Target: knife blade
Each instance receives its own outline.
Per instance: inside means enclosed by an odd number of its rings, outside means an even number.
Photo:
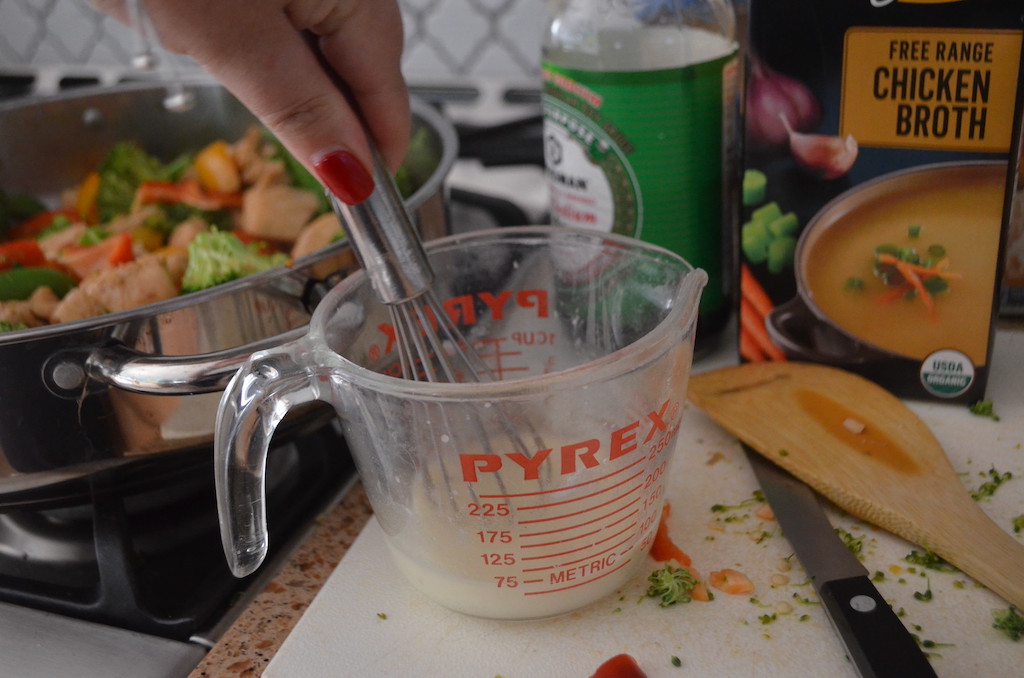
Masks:
[[[870,580],[868,571],[835,532],[814,491],[787,471],[767,460],[743,442],[744,449],[767,501],[797,557],[809,575],[831,622],[845,646],[847,654],[863,678],[934,678],[936,674],[915,640]]]

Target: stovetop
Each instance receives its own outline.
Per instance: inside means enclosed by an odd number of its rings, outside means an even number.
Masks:
[[[234,580],[226,566],[220,544],[209,449],[177,456],[167,469],[119,470],[68,487],[59,502],[0,510],[0,653],[3,678],[130,676],[134,678],[179,678],[186,677],[309,533],[317,516],[342,498],[355,480],[355,474],[335,420],[313,433],[278,446],[271,454],[268,470],[268,509],[272,550],[265,565],[247,580]],[[415,94],[438,105],[456,123],[463,152],[448,178],[450,219],[456,231],[547,222],[547,195],[543,175],[539,101],[533,92],[455,91],[413,87]],[[0,75],[0,100],[41,93],[31,75]],[[94,79],[74,77],[60,80],[60,88],[97,84]],[[144,479],[172,482],[174,490]],[[483,100],[467,104],[467,96]],[[495,130],[488,120],[502,122]]]
[[[86,487],[55,493],[54,506],[44,504],[0,511],[0,646],[5,678],[79,676],[179,677],[187,674],[286,559],[315,518],[346,493],[356,474],[336,420],[320,417],[319,425],[275,446],[268,460],[268,515],[272,550],[267,565],[253,578],[236,580],[227,568],[221,548],[211,458],[209,451],[168,455],[162,469],[145,468],[142,482],[131,465],[82,481]]]

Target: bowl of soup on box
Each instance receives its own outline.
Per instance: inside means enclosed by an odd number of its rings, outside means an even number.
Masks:
[[[813,0],[740,0],[749,9],[748,78],[742,223],[740,227],[740,354],[743,361],[800,360],[837,365],[866,376],[902,397],[972,403],[984,396],[1011,218],[1010,206],[1019,173],[1021,82],[1022,20],[1020,12],[997,0],[921,3],[840,1],[829,13],[815,12]]]

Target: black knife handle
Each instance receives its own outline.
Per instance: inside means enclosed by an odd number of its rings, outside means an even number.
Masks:
[[[864,678],[934,678],[936,675],[923,652],[889,605],[867,577],[858,576],[820,583],[819,594],[830,617],[845,645],[850,658]]]

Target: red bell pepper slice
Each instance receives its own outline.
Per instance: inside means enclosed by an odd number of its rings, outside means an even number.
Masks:
[[[7,231],[7,237],[12,240],[34,238],[51,225],[56,217],[64,216],[73,222],[82,221],[76,209],[66,208],[41,212],[21,222]]]
[[[646,674],[641,669],[634,658],[627,654],[619,654],[604,662],[590,678],[646,678]]]
[[[86,246],[72,246],[65,249],[61,254],[60,258],[63,264],[76,276],[80,279],[84,279],[89,274],[104,268],[129,262],[134,260],[131,236],[127,231],[109,237],[94,245]]]
[[[225,192],[205,191],[196,180],[187,180],[179,182],[151,181],[143,182],[136,191],[135,200],[138,205],[159,202],[183,203],[204,210],[215,210],[229,208],[240,208],[242,204],[242,194],[238,192]]]
[[[45,265],[47,261],[45,255],[34,238],[25,238],[16,240],[0,243],[0,271],[7,270],[14,266],[36,267]]]

